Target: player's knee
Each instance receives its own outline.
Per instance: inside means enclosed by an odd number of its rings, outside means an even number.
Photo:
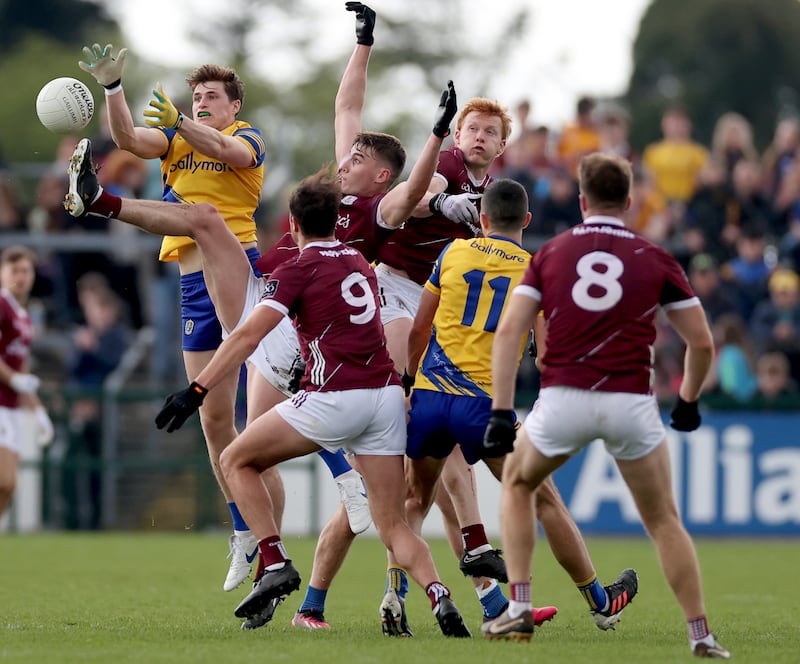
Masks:
[[[208,203],[197,203],[193,208],[193,212],[195,217],[193,221],[194,228],[196,233],[208,233],[219,227],[220,223],[224,226],[225,224],[224,220],[215,206]]]

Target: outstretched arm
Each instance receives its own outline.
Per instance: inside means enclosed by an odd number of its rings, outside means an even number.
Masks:
[[[449,80],[447,89],[442,92],[432,132],[426,143],[407,180],[394,188],[380,202],[380,212],[383,220],[389,227],[399,227],[410,217],[419,201],[426,193],[436,170],[442,141],[450,132],[449,126],[457,111],[457,100],[453,82]]]
[[[335,136],[335,155],[338,163],[349,153],[355,137],[361,130],[361,120],[365,97],[368,65],[371,47],[374,42],[373,32],[376,15],[372,9],[359,2],[346,2],[346,9],[356,13],[356,31],[357,43],[347,65],[338,89],[335,101],[335,116],[334,120]]]
[[[127,52],[126,48],[120,49],[116,56],[113,55],[113,47],[110,43],[102,47],[96,43],[83,48],[84,60],[77,62],[80,68],[95,78],[104,88],[109,125],[112,138],[118,147],[146,159],[158,157],[165,152],[167,145],[166,137],[160,132],[141,127],[135,127],[131,113],[127,103],[122,85],[122,78]]]

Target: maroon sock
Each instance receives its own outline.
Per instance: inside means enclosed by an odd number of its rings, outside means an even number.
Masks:
[[[96,200],[90,204],[89,209],[92,213],[108,217],[118,217],[122,204],[122,199],[118,196],[109,193],[104,189]]]
[[[709,635],[709,631],[706,616],[704,615],[687,621],[690,635],[690,638],[696,641],[703,639]]]
[[[465,551],[471,551],[481,546],[489,544],[489,542],[485,532],[484,527],[481,523],[479,523],[462,528],[462,539]]]
[[[436,581],[428,585],[425,590],[431,602],[431,607],[434,611],[439,601],[442,597],[450,597],[450,590],[440,582]]]
[[[260,556],[260,569],[289,560],[284,547],[279,535],[275,535],[259,540],[258,545]]]

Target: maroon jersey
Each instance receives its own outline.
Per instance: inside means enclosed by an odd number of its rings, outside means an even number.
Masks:
[[[387,351],[383,327],[380,320],[377,281],[374,272],[363,256],[353,248],[337,242],[314,242],[306,245],[296,260],[283,263],[274,270],[266,283],[260,306],[270,306],[287,315],[294,317],[302,355],[308,366],[300,387],[308,391],[335,391],[400,385],[400,378]]]
[[[33,331],[31,320],[27,312],[6,289],[1,289],[0,294],[0,358],[15,372],[21,371],[27,362]],[[3,382],[0,386],[0,407],[15,408],[19,407],[19,396],[16,391]]]
[[[377,256],[379,247],[396,230],[378,225],[378,207],[386,192],[370,197],[362,197],[351,195],[343,196],[339,210],[339,214],[334,233],[336,238],[342,242],[359,250],[369,262],[373,262]],[[298,255],[298,248],[288,231],[255,262],[255,266],[264,276],[269,275],[280,264]]]
[[[399,229],[393,233],[381,247],[378,255],[379,261],[394,268],[404,270],[412,280],[419,284],[424,284],[432,272],[432,268],[443,248],[454,239],[467,239],[481,235],[481,230],[479,224],[465,224],[454,222],[439,214],[423,218],[411,218]],[[472,193],[481,194],[492,181],[492,177],[488,175],[480,182],[475,182],[470,175],[464,160],[463,154],[459,148],[453,147],[440,153],[437,174],[448,182],[444,193],[453,194]],[[478,208],[480,201],[475,201]]]
[[[386,192],[370,197],[343,195],[335,230],[335,237],[341,242],[359,250],[369,263],[376,260],[380,247],[390,235],[394,233],[396,229],[383,227],[378,224],[378,207]]]
[[[699,304],[682,269],[674,258],[661,248],[626,228],[619,219],[596,216],[548,241],[535,255],[525,275],[514,291],[540,300],[547,326],[546,348],[541,386],[568,386],[592,390],[649,394],[652,390],[653,344],[656,334],[654,318],[659,305],[665,309],[687,307]]]

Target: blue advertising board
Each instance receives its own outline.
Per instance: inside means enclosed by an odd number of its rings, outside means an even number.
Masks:
[[[702,426],[696,431],[688,433],[677,432],[667,427],[672,464],[675,497],[689,533],[700,535],[783,536],[800,536],[800,413],[746,413],[704,413]],[[596,441],[557,471],[555,481],[578,525],[585,534],[640,534],[644,532],[632,499],[612,459],[600,442]]]

